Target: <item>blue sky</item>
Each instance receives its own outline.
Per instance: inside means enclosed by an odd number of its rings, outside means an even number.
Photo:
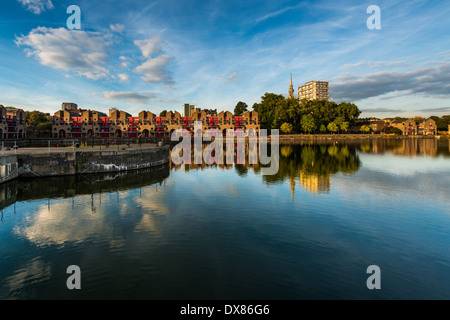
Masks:
[[[107,0],[2,0],[0,7],[0,104],[54,113],[63,102],[76,102],[79,106],[107,112],[111,106],[136,114],[143,109],[158,113],[164,109],[181,111],[182,103],[191,103],[203,108],[233,109],[238,101],[244,101],[251,107],[266,92],[287,94],[291,72],[295,89],[309,80],[330,81],[330,95],[333,100],[354,102],[364,111],[362,116],[435,115],[450,114],[450,6],[447,1],[412,0],[395,2],[382,0],[364,1],[218,1],[165,0],[161,1],[135,0],[129,1]],[[365,24],[370,15],[365,11],[373,3],[381,8],[381,30],[369,30]],[[70,15],[65,12],[71,4],[81,8],[81,30],[68,30],[66,22]]]

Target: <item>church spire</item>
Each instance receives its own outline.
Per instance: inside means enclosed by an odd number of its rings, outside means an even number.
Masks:
[[[289,98],[294,98],[294,90],[292,80],[292,75],[291,73],[290,79],[290,83],[289,94]]]
[[[290,186],[292,201],[293,204],[294,202],[294,196],[295,190],[295,186],[296,180],[295,182],[295,177],[290,177]]]

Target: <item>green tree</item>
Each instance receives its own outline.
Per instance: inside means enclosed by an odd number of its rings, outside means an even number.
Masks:
[[[363,133],[370,133],[372,129],[370,126],[364,125],[360,128],[360,131]]]
[[[268,129],[277,128],[275,121],[275,112],[278,107],[283,107],[285,104],[285,99],[282,95],[278,95],[273,93],[266,93],[261,99],[261,103],[255,103],[252,108],[257,112],[261,118],[261,128]]]
[[[167,110],[163,110],[160,114],[160,117],[166,117],[167,113]]]
[[[319,127],[321,128],[319,129],[321,133],[325,133],[327,130],[326,126],[323,124]]]
[[[316,130],[316,123],[314,117],[310,114],[306,115],[305,114],[302,118],[301,123],[302,130],[305,132],[310,133],[315,130]]]
[[[333,122],[330,122],[327,127],[328,131],[332,132],[333,133],[337,132],[339,129],[338,125]]]
[[[288,134],[292,131],[293,127],[292,124],[288,123],[283,123],[281,126],[281,131],[287,134]]]
[[[303,100],[301,103],[302,115],[311,114],[316,119],[316,123],[322,123],[327,124],[335,119],[336,115],[336,111],[337,105],[335,102],[323,100],[315,100],[307,101]]]
[[[336,116],[344,118],[344,121],[348,121],[352,124],[356,121],[361,113],[359,109],[355,104],[347,102],[342,102],[337,106],[336,111]]]
[[[348,131],[349,127],[349,122],[346,121],[340,124],[340,129],[345,132]]]
[[[239,116],[241,115],[248,110],[248,105],[245,103],[241,101],[239,101],[235,107],[234,110],[234,116]]]
[[[342,126],[345,121],[345,117],[341,116],[337,116],[333,122],[337,125],[338,129],[338,133],[341,130]]]
[[[394,121],[404,121],[408,120],[408,118],[400,117],[398,116],[392,119]]]
[[[27,126],[30,127],[35,127],[41,123],[51,123],[51,120],[48,119],[46,114],[36,110],[34,111],[25,111],[25,114],[27,122]]]
[[[402,135],[403,133],[400,129],[393,127],[387,127],[381,130],[381,131],[386,134],[391,134]]]
[[[297,99],[293,98],[289,98],[285,99],[283,104],[281,104],[276,108],[274,118],[275,116],[274,123],[274,127],[278,128],[284,123],[289,123],[293,125],[293,131],[301,131],[300,125],[300,121],[302,113]]]
[[[52,129],[52,122],[43,122],[39,123],[36,127],[36,130],[39,131],[51,131]]]

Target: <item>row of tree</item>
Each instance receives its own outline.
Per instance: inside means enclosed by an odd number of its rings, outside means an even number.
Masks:
[[[338,104],[336,102],[324,100],[306,100],[299,101],[294,98],[286,98],[282,95],[278,95],[273,93],[267,93],[261,97],[261,102],[253,104],[253,109],[258,112],[261,118],[261,128],[268,129],[281,129],[284,133],[296,132],[298,133],[303,132],[307,133],[318,132],[346,132],[352,124],[353,126],[361,113],[356,104],[345,102]]]

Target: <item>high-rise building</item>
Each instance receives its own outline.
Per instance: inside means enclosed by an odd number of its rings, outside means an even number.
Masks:
[[[184,105],[183,103],[182,114],[180,114],[184,117],[190,117],[192,116],[194,112],[199,112],[200,110],[200,108],[197,108],[196,105],[191,105],[187,103],[185,103]]]
[[[190,117],[190,104],[187,103],[183,105],[182,114],[183,117]]]
[[[311,81],[298,88],[298,99],[300,100],[304,99],[311,100],[329,100],[329,84],[328,82],[318,81]]]

